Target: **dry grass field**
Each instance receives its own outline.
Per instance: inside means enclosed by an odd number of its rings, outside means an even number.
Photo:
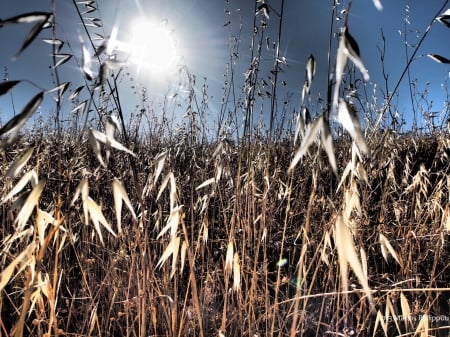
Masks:
[[[450,229],[449,178],[450,141],[447,132],[427,136],[386,134],[375,136],[368,144],[375,154],[364,165],[366,173],[358,179],[361,170],[353,172],[341,183],[328,167],[328,159],[319,151],[288,174],[287,170],[294,148],[287,143],[253,143],[246,149],[224,143],[197,147],[142,143],[135,145],[136,159],[118,152],[112,152],[107,168],[100,167],[87,143],[79,143],[72,135],[60,140],[35,136],[32,143],[22,142],[5,152],[1,164],[5,179],[2,184],[2,275],[1,328],[4,335],[22,330],[29,335],[129,336],[216,335],[220,330],[231,336],[276,335],[333,335],[346,329],[361,335],[390,336],[417,332],[441,336],[448,334]],[[345,243],[361,264],[364,278],[368,280],[370,292],[365,294],[360,280],[352,270],[346,272],[347,292],[343,291],[342,269],[336,234],[338,217],[344,218],[353,242]],[[350,143],[343,141],[336,143],[337,163],[351,162]],[[32,153],[24,168],[11,177],[9,169],[32,149]],[[165,146],[168,150],[160,154],[154,150]],[[122,198],[125,204],[118,226]],[[369,293],[373,298],[373,310],[368,298]]]
[[[309,120],[305,110],[316,63],[312,57],[307,62],[302,108],[290,130],[278,134],[274,124],[266,134],[245,122],[242,137],[227,135],[214,138],[201,134],[202,115],[188,114],[186,126],[175,133],[162,123],[144,134],[134,133],[137,124],[127,124],[117,105],[118,118],[99,114],[83,126],[84,114],[74,128],[49,127],[31,128],[24,125],[48,92],[37,94],[21,112],[1,127],[0,188],[0,336],[293,336],[446,336],[450,335],[450,133],[440,127],[429,133],[416,130],[404,133],[378,126],[377,119],[362,130],[351,103],[342,98],[349,63],[357,65],[350,72],[365,75],[354,40],[344,25],[336,51],[336,83],[329,83],[329,109]],[[97,95],[93,88],[87,105],[107,99],[117,103],[113,79],[99,78],[92,80],[92,88],[100,86],[111,95]],[[39,28],[52,17],[33,14],[25,17]],[[18,82],[8,81],[0,83],[0,94],[8,94]],[[248,103],[253,94],[251,75],[244,85]],[[341,126],[333,126],[329,121],[330,112],[338,114]],[[59,82],[57,91],[61,98],[67,88]],[[87,63],[81,63],[83,77],[88,73]],[[16,17],[2,22],[20,24]],[[60,107],[58,102],[54,114],[58,117]],[[71,101],[79,111],[80,102]]]

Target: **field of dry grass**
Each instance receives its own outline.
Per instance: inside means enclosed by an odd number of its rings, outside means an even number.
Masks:
[[[98,335],[135,336],[214,335],[225,330],[227,336],[288,335],[290,331],[302,336],[332,335],[353,329],[360,335],[389,336],[416,331],[441,336],[448,334],[449,295],[450,207],[448,196],[450,192],[449,168],[450,142],[447,132],[427,136],[386,134],[374,136],[369,143],[374,155],[364,165],[367,174],[361,179],[349,178],[338,187],[340,182],[329,168],[327,158],[322,153],[307,158],[288,175],[287,171],[294,148],[288,144],[253,143],[245,150],[227,143],[211,144],[193,148],[141,143],[132,148],[136,158],[114,151],[106,168],[101,167],[87,145],[68,136],[58,145],[56,139],[35,137],[32,144],[20,143],[4,153],[2,161],[2,218],[1,331],[5,335],[23,328],[25,335],[55,334],[81,336]],[[357,253],[369,282],[374,304],[373,311],[358,279],[352,271],[347,272],[348,292],[342,292],[339,257],[336,247],[336,219],[350,207],[354,207],[348,219]],[[121,233],[117,225],[117,198],[113,184],[121,181],[137,218],[125,206],[121,219]],[[35,211],[26,219],[20,218],[30,196],[43,183]],[[30,149],[34,150],[23,169],[8,177],[9,170]],[[338,163],[350,162],[349,144],[337,143]],[[205,184],[210,178],[219,175],[221,179]],[[61,154],[61,170],[55,165]],[[155,150],[167,147],[163,155]],[[28,183],[19,183],[27,175]],[[12,262],[17,266],[7,272]]]
[[[301,106],[291,124],[276,125],[276,116],[270,116],[270,128],[264,130],[256,124],[253,107],[258,81],[258,61],[251,64],[242,89],[244,99],[234,104],[244,107],[242,115],[217,116],[224,129],[238,119],[244,121],[240,131],[228,134],[220,128],[215,138],[205,127],[204,113],[208,108],[203,99],[195,97],[195,79],[187,73],[191,93],[184,103],[188,106],[183,128],[176,130],[161,122],[142,132],[140,120],[127,123],[121,110],[116,77],[107,78],[111,56],[98,53],[99,74],[89,79],[92,63],[87,52],[83,54],[80,73],[86,81],[87,101],[78,97],[81,90],[73,89],[68,102],[63,96],[71,84],[56,82],[56,88],[36,94],[21,111],[0,128],[0,336],[232,336],[429,336],[448,337],[450,332],[450,131],[435,127],[430,133],[418,130],[402,133],[379,125],[387,120],[392,96],[372,113],[363,111],[366,127],[361,126],[355,110],[357,103],[348,98],[348,81],[356,75],[367,78],[358,48],[345,23],[337,36],[335,81],[328,83],[328,108],[309,116],[310,90],[316,67],[314,56],[308,57]],[[54,126],[27,128],[26,123],[46,95],[57,94]],[[0,21],[4,24],[36,23],[22,49],[30,44],[52,17],[51,13],[31,13]],[[64,128],[59,122],[62,103],[74,105],[74,127]],[[0,95],[8,94],[21,81],[9,80],[0,83]],[[90,1],[73,5],[96,12]],[[115,105],[111,116],[97,107]],[[59,40],[53,39],[54,53],[59,54]],[[268,15],[261,7],[255,14],[263,18]],[[69,58],[53,67],[55,74]],[[330,116],[336,116],[340,126],[330,123]],[[282,65],[275,61],[275,75]],[[373,106],[367,101],[360,106]]]

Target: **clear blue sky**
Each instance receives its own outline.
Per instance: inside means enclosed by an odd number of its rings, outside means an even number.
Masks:
[[[243,73],[249,66],[249,46],[252,33],[253,5],[251,1],[186,0],[98,0],[97,4],[104,24],[104,34],[109,35],[113,26],[118,26],[120,35],[140,12],[160,20],[166,20],[177,36],[177,42],[186,63],[191,72],[197,76],[199,85],[202,77],[207,77],[210,100],[210,115],[212,119],[220,108],[221,90],[226,64],[229,60],[229,33],[236,34],[241,21],[243,25],[241,38],[239,64],[236,72],[238,87],[243,83]],[[359,44],[363,61],[368,69],[373,83],[377,83],[377,94],[381,97],[380,89],[385,89],[378,47],[382,47],[381,28],[385,34],[387,46],[385,63],[386,71],[389,76],[389,90],[393,89],[406,63],[404,36],[398,32],[406,29],[408,42],[414,44],[425,30],[432,17],[445,1],[438,0],[413,0],[409,1],[393,0],[382,0],[384,10],[380,12],[376,10],[371,0],[354,0],[349,20],[350,32]],[[280,92],[280,100],[287,91],[293,93],[292,108],[298,108],[301,87],[304,81],[306,60],[311,52],[317,59],[317,74],[313,84],[312,97],[326,97],[327,74],[326,69],[331,7],[332,1],[308,1],[286,0],[282,28],[281,54],[287,58],[288,66],[279,78],[288,84]],[[50,30],[42,32],[17,60],[13,61],[12,57],[19,49],[31,26],[24,24],[0,28],[0,65],[2,69],[2,78],[6,76],[11,80],[28,78],[46,90],[52,87],[50,46],[39,40],[50,37]],[[428,99],[433,101],[432,111],[443,111],[446,98],[442,85],[449,79],[449,66],[437,63],[425,56],[430,52],[450,58],[450,29],[435,23],[410,68],[411,80],[417,80],[417,89],[420,93],[427,87],[429,91]],[[81,54],[78,36],[84,32],[71,0],[56,1],[58,38],[69,41],[72,51],[66,45],[61,52],[72,53],[79,59]],[[4,123],[22,108],[38,89],[26,83],[15,87],[11,94],[0,97],[0,121]],[[30,11],[51,11],[51,0],[1,0],[0,11],[2,19]],[[71,90],[83,84],[74,58],[61,69],[61,81],[72,81]],[[168,84],[160,79],[131,76],[148,88],[156,100],[167,91]],[[411,121],[411,105],[406,77],[399,91],[399,99],[392,102]],[[125,113],[135,112],[138,98],[124,78],[123,100]],[[274,41],[279,19],[272,12],[269,22],[270,40]],[[55,109],[48,96],[40,111],[44,117]],[[281,0],[267,0],[275,10],[280,10]],[[268,73],[273,63],[269,58],[263,65]],[[408,16],[410,23],[405,26],[406,4],[410,9]],[[66,109],[71,110],[72,106],[68,102]],[[229,8],[231,15],[224,13]],[[99,16],[96,12],[88,16]],[[232,23],[225,27],[229,19]],[[409,55],[414,51],[408,48]],[[336,22],[336,31],[340,23]]]

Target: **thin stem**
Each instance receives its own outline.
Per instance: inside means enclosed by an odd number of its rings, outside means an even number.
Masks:
[[[377,126],[384,113],[389,106],[395,94],[398,90],[400,85],[410,66],[422,44],[424,40],[428,34],[432,26],[436,19],[448,4],[449,0],[445,0],[443,4],[433,17],[426,29],[409,59],[402,73],[386,103],[385,107],[382,109]]]
[[[333,0],[333,4],[332,9],[333,7],[330,23],[330,27],[328,43],[327,68],[328,68],[327,73],[328,78],[327,79],[328,86],[327,87],[327,108],[325,112],[325,116],[328,121],[328,119],[330,114],[331,104],[332,89],[333,83],[331,73],[331,55],[332,45],[334,26],[334,22],[336,11],[336,0]]]
[[[279,70],[279,56],[282,33],[283,14],[284,10],[284,0],[282,0],[281,5],[281,10],[279,15],[279,19],[278,34],[276,48],[274,58],[274,64],[273,69],[274,75],[274,79],[272,87],[271,100],[270,120],[269,133],[269,144],[272,144],[273,126],[275,115],[276,104],[277,98],[276,99],[277,89],[277,82]]]

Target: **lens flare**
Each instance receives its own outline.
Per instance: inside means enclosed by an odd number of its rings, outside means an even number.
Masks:
[[[176,61],[177,51],[175,40],[172,31],[171,33],[163,22],[156,23],[149,20],[142,19],[135,22],[132,27],[131,32],[130,57],[130,61],[135,64],[140,68],[148,69],[152,71],[163,71],[168,70],[175,65]]]
[[[157,22],[147,19],[137,19],[132,22],[125,38],[117,38],[118,28],[113,29],[107,49],[110,54],[118,53],[124,56],[127,64],[136,66],[139,72],[166,73],[175,70],[179,55],[174,34],[168,28],[165,22]]]

